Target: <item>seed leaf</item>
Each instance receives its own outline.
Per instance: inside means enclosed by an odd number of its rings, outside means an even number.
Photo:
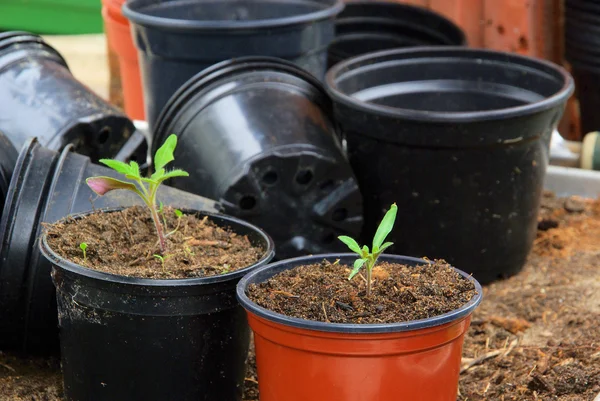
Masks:
[[[354,263],[354,267],[348,278],[348,280],[351,280],[360,270],[367,260],[365,259],[356,259]]]
[[[349,249],[358,254],[361,255],[361,251],[360,247],[356,241],[352,238],[347,236],[339,236],[338,239],[348,246]]]
[[[380,247],[393,228],[396,217],[397,211],[397,207],[395,203],[394,203],[387,212],[381,222],[377,230],[373,240],[373,246],[374,250],[377,249],[380,251]]]
[[[175,134],[171,134],[164,143],[157,151],[154,158],[155,170],[157,172],[162,169],[169,163],[175,159],[173,153],[176,147],[177,143],[177,137]]]
[[[175,214],[177,218],[181,218],[183,216],[183,212],[181,210],[177,209],[175,209],[174,211],[174,215]]]
[[[378,251],[378,253],[382,253],[384,250],[393,245],[393,242],[387,242],[383,244]]]
[[[97,194],[101,196],[113,190],[122,189],[130,190],[135,192],[139,194],[139,190],[134,184],[116,179],[110,177],[102,176],[97,177],[91,177],[86,180],[87,185]]]

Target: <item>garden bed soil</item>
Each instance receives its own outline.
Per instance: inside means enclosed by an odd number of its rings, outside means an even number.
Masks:
[[[522,272],[514,277],[484,287],[484,300],[473,316],[473,321],[465,340],[458,401],[496,400],[593,401],[600,390],[600,202],[571,198],[567,201],[547,195],[540,215],[538,235],[528,261]],[[3,352],[0,356],[0,401],[60,401],[61,387],[58,363],[54,360],[19,358]],[[253,354],[251,350],[244,401],[258,401],[258,385]]]
[[[351,280],[347,279],[353,267],[341,264],[324,261],[320,264],[300,266],[282,272],[263,283],[250,285],[248,295],[251,300],[272,311],[293,317],[324,322],[368,324],[373,323],[395,323],[423,319],[443,314],[459,308],[468,302],[476,293],[474,285],[471,281],[467,280],[443,261],[413,267],[382,262],[373,269],[372,291],[370,296],[366,296],[366,281],[363,270]]]
[[[210,221],[208,216],[201,217],[191,214],[183,214],[179,219],[175,213],[175,209],[165,207],[163,215],[165,223],[165,233],[170,233],[166,239],[167,252],[159,258],[160,251],[155,227],[148,208],[143,207],[133,207],[121,211],[105,213],[94,213],[78,219],[69,219],[62,223],[47,225],[48,243],[56,253],[66,259],[94,270],[125,276],[159,279],[193,278],[223,274],[250,266],[258,261],[264,254],[265,250],[252,245],[247,237],[218,226]],[[87,244],[86,258],[80,246],[81,242]]]

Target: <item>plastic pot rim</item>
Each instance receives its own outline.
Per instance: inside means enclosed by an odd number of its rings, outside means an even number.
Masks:
[[[60,64],[70,71],[67,63],[63,56],[53,47],[46,42],[41,36],[26,32],[18,31],[12,31],[8,32],[0,33],[0,58],[7,54],[20,50],[28,50],[27,45],[41,45],[45,50],[49,51]],[[25,45],[14,50],[10,50],[10,47],[16,45]],[[0,64],[0,70],[4,69],[7,65]],[[25,58],[23,56],[19,59]]]
[[[325,80],[328,93],[333,100],[353,108],[358,108],[373,114],[385,117],[402,118],[411,121],[445,123],[462,123],[479,122],[524,116],[549,109],[561,102],[565,102],[574,90],[573,79],[564,68],[548,61],[505,52],[482,49],[467,48],[458,46],[432,46],[430,47],[419,47],[385,50],[357,56],[343,61],[335,65],[327,72]],[[338,87],[336,80],[342,71],[351,72],[354,65],[364,66],[372,59],[385,56],[402,55],[411,53],[417,56],[421,54],[430,54],[437,57],[452,56],[459,59],[461,55],[478,55],[480,59],[485,59],[487,55],[506,57],[509,61],[524,61],[537,64],[552,69],[563,77],[564,85],[556,93],[537,102],[519,106],[493,110],[469,112],[439,112],[400,108],[385,106],[359,100],[341,91]],[[370,63],[371,67],[377,63]],[[412,60],[418,60],[418,56]]]
[[[267,246],[261,259],[251,265],[229,273],[214,276],[182,279],[155,279],[125,276],[93,270],[70,261],[60,256],[52,250],[47,241],[47,232],[43,233],[39,242],[39,250],[51,263],[58,266],[62,269],[88,278],[120,284],[144,287],[188,287],[220,283],[238,279],[253,269],[266,265],[275,255],[274,243],[268,234],[258,227],[240,219],[226,215],[197,210],[193,211],[184,209],[183,211],[195,214],[223,220],[227,223],[234,223],[231,225],[240,225],[252,230],[261,236]],[[96,213],[109,213],[124,210],[125,206],[117,208],[107,208],[69,215],[55,223],[63,222],[68,219],[79,218]]]
[[[332,18],[344,9],[345,4],[343,0],[332,0],[332,4],[321,10],[299,15],[279,18],[243,21],[231,21],[223,20],[217,21],[201,20],[184,20],[171,18],[152,16],[143,12],[145,7],[137,4],[146,0],[133,0],[125,3],[122,7],[122,14],[133,23],[149,27],[177,31],[200,30],[221,31],[225,30],[232,31],[252,29],[287,27],[291,25],[304,24],[321,20]]]
[[[162,109],[156,121],[152,146],[153,151],[161,141],[161,139],[167,132],[173,121],[182,110],[182,106],[198,94],[204,88],[225,77],[242,72],[245,70],[259,70],[263,68],[271,68],[271,69],[292,74],[301,79],[307,81],[323,94],[323,96],[327,96],[327,92],[320,81],[312,75],[292,62],[274,57],[262,56],[246,56],[223,61],[206,68],[189,79],[173,94]]]
[[[460,275],[474,284],[477,294],[468,302],[459,308],[447,313],[429,318],[405,322],[382,324],[364,324],[330,323],[291,317],[266,309],[253,302],[246,294],[247,287],[252,284],[257,276],[264,272],[275,269],[283,265],[290,265],[284,270],[288,270],[297,266],[318,263],[325,259],[332,261],[343,258],[356,258],[356,254],[348,253],[331,253],[327,254],[297,257],[276,262],[259,268],[245,275],[237,285],[236,292],[238,301],[248,312],[274,323],[301,329],[325,332],[366,334],[393,333],[411,331],[440,326],[453,322],[470,315],[482,300],[482,288],[478,281],[466,273],[453,267]],[[420,264],[433,263],[423,259],[398,255],[385,255],[381,255],[381,260],[396,263],[414,262]]]

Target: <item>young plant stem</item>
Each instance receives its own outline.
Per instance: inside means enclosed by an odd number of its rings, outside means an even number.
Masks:
[[[166,252],[166,243],[159,217],[155,207],[154,208],[154,204],[151,208],[152,217],[154,221],[157,234],[159,241],[160,251],[163,256]]]
[[[371,267],[367,269],[367,286],[366,295],[368,298],[371,294],[371,286],[372,266],[369,266]]]

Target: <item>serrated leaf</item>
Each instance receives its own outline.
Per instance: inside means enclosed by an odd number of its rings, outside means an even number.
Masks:
[[[132,177],[127,177],[130,178],[134,178],[138,179],[140,178],[140,174],[139,165],[138,163],[134,161],[130,161],[129,165],[130,167],[130,171],[128,175]]]
[[[339,236],[338,239],[342,242],[347,245],[349,249],[358,254],[361,255],[361,250],[359,245],[353,238],[346,236]]]
[[[121,189],[130,190],[140,194],[137,188],[134,184],[116,179],[109,177],[101,176],[99,177],[91,177],[86,180],[87,185],[97,194],[101,196],[113,190]]]
[[[348,278],[348,280],[351,280],[360,270],[363,266],[367,260],[365,259],[359,259],[355,260],[353,269]]]
[[[373,249],[377,248],[381,252],[381,246],[386,238],[392,230],[394,225],[397,213],[397,207],[395,203],[393,203],[387,212],[381,222],[377,230],[373,240]]]
[[[171,134],[157,151],[154,158],[155,172],[165,168],[165,166],[169,163],[175,159],[173,153],[176,147],[177,143],[177,135]]]
[[[150,179],[153,180],[157,181],[158,180],[165,174],[165,169],[158,169],[151,175]]]
[[[100,162],[111,168],[116,171],[124,175],[131,175],[131,166],[123,162],[115,160],[109,159],[100,159],[99,162]]]
[[[187,177],[190,175],[186,171],[178,169],[167,172],[157,180],[161,182],[168,179],[178,177]]]

